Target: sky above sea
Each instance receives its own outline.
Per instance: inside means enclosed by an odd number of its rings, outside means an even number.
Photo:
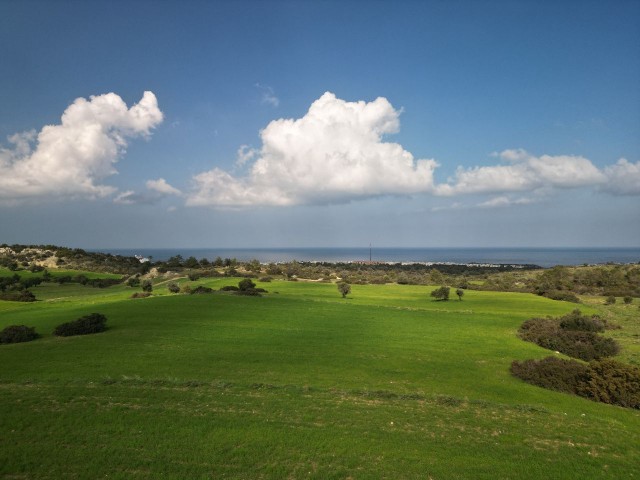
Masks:
[[[137,245],[155,249],[174,244],[183,248],[316,247],[378,245],[441,247],[605,247],[638,247],[640,235],[640,1],[539,0],[319,1],[120,1],[0,1],[0,243],[69,245],[88,249]]]

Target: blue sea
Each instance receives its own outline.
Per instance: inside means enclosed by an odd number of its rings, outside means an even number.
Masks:
[[[128,256],[143,255],[157,261],[167,260],[171,256],[180,255],[185,258],[193,256],[198,259],[233,258],[242,261],[256,259],[262,262],[312,261],[331,262],[368,261],[370,256],[373,261],[388,262],[431,262],[517,264],[531,264],[543,267],[612,263],[640,263],[640,247],[628,248],[389,248],[365,247],[361,248],[205,248],[196,249],[176,248],[155,249],[151,248],[123,249],[102,249],[101,252]]]

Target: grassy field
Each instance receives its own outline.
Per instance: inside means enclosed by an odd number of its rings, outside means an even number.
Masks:
[[[134,290],[123,286],[100,289],[80,286],[44,284],[32,290],[41,301],[30,304],[0,302],[0,328],[13,324],[33,325],[44,336],[31,343],[0,346],[0,478],[221,478],[414,479],[633,478],[640,477],[640,412],[602,404],[530,386],[509,375],[511,360],[544,357],[550,353],[515,336],[518,325],[531,316],[562,315],[576,306],[526,294],[466,291],[463,301],[435,302],[428,297],[432,287],[390,285],[352,286],[352,295],[343,300],[333,284],[294,282],[259,283],[271,293],[261,298],[226,295],[170,295],[165,284],[155,286],[153,298],[129,299]],[[104,313],[108,318],[109,331],[91,336],[56,338],[49,333],[58,324],[92,312]],[[631,305],[623,329],[610,334],[619,336],[627,359],[638,358],[637,338],[620,332],[638,331],[637,306]],[[238,283],[232,278],[191,282],[216,287]],[[583,312],[609,311],[594,300]]]

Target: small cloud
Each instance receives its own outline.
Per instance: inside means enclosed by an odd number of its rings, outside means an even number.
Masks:
[[[263,104],[270,105],[274,107],[278,107],[280,102],[278,97],[276,96],[272,87],[259,84],[261,83],[256,83],[255,85],[262,93],[261,103]]]
[[[237,166],[241,167],[251,160],[252,160],[258,155],[259,151],[253,148],[248,145],[241,145],[237,151],[236,162],[235,162]]]
[[[125,205],[129,205],[137,203],[137,196],[135,192],[131,190],[124,191],[119,194],[113,199],[113,203]]]
[[[123,205],[144,204],[149,205],[158,203],[164,198],[170,195],[182,196],[182,192],[169,184],[162,177],[157,180],[147,180],[146,185],[148,191],[143,193],[137,193],[132,190],[128,190],[117,195],[114,199],[114,203]]]
[[[165,179],[161,178],[157,180],[148,180],[146,183],[146,187],[150,190],[154,191],[163,195],[180,195],[183,193],[169,184],[168,184]]]

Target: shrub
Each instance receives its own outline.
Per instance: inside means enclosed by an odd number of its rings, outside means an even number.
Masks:
[[[153,285],[151,281],[149,280],[145,280],[141,283],[141,287],[144,293],[145,292],[151,293],[153,290]]]
[[[577,386],[577,394],[600,402],[638,409],[640,409],[640,368],[609,359],[597,362],[593,362],[589,365],[589,369],[587,379]]]
[[[224,286],[219,290],[224,291],[237,291],[240,289],[236,286],[231,285],[229,286]]]
[[[432,291],[430,295],[436,299],[438,301],[449,301],[450,289],[451,288],[444,286]]]
[[[136,292],[132,294],[130,298],[134,299],[143,298],[147,298],[151,296],[152,296],[152,294],[148,292]]]
[[[252,296],[261,296],[261,293],[255,289],[251,289],[249,290],[239,290],[233,293],[237,294],[235,295]]]
[[[2,293],[0,293],[0,300],[12,301],[23,302],[33,302],[37,300],[34,294],[28,290],[21,290],[19,291],[13,291]]]
[[[576,330],[594,332],[603,332],[605,328],[605,325],[598,316],[587,317],[581,314],[580,310],[576,309],[571,313],[560,318],[560,328],[567,330]]]
[[[609,359],[592,362],[586,365],[573,360],[565,360],[551,357],[540,360],[527,360],[522,362],[514,361],[510,370],[513,375],[531,384],[562,392],[575,394],[596,401],[631,408],[640,409],[640,368]]]
[[[39,337],[39,336],[35,331],[35,327],[28,327],[24,325],[13,325],[5,328],[0,332],[0,344],[19,343],[31,341]]]
[[[131,277],[126,281],[126,285],[130,287],[136,287],[140,286],[140,279],[136,277]]]
[[[605,303],[607,305],[611,305],[616,303],[616,297],[612,295],[611,295],[606,298]]]
[[[189,273],[188,276],[189,280],[192,281],[196,281],[201,278],[202,275],[199,273]]]
[[[205,286],[200,285],[196,287],[191,289],[190,294],[208,294],[213,292],[213,289]]]
[[[573,293],[566,291],[561,291],[556,290],[543,293],[543,296],[550,299],[560,301],[566,301],[574,303],[581,303],[580,299]]]
[[[569,356],[587,361],[615,355],[619,352],[619,345],[614,339],[600,336],[595,331],[602,331],[604,324],[596,317],[583,317],[578,310],[560,319],[544,318],[536,318],[525,321],[520,328],[518,334],[524,341],[529,341],[547,349],[561,352]]]
[[[624,296],[623,300],[624,304],[631,304],[633,301],[633,297],[629,296]]]
[[[336,285],[338,290],[342,296],[342,298],[345,298],[350,292],[351,294],[351,285],[348,283],[344,282],[340,282]]]
[[[178,293],[180,292],[180,288],[177,283],[173,282],[172,282],[167,285],[169,292],[174,293]]]
[[[256,288],[256,284],[250,279],[248,278],[244,278],[238,282],[238,289],[242,291],[252,290]]]
[[[265,282],[270,282],[272,281],[272,277],[270,276],[264,276],[266,277],[261,277],[259,280],[264,283]]]
[[[187,284],[181,288],[181,292],[186,294],[190,294],[191,292],[191,286]]]
[[[61,324],[54,329],[54,335],[59,336],[68,336],[92,334],[101,332],[106,330],[106,322],[107,318],[103,314],[97,313],[92,313],[82,317],[74,321]]]
[[[541,360],[526,360],[522,362],[513,361],[510,370],[513,375],[531,384],[550,389],[568,393],[576,393],[579,384],[586,380],[588,372],[587,366],[574,360],[566,360],[553,357],[547,357]]]

